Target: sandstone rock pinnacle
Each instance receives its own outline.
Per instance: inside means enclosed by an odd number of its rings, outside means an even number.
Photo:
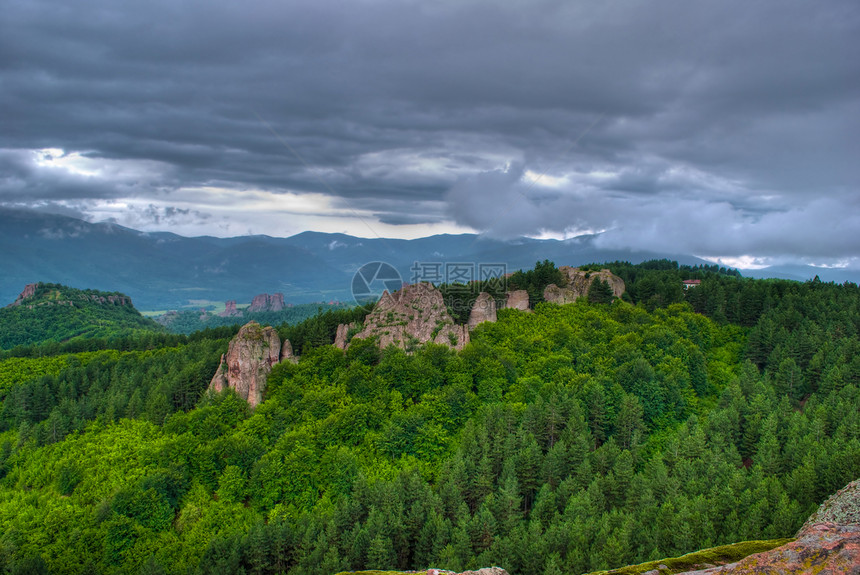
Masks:
[[[227,353],[223,355],[219,366],[209,385],[209,389],[218,392],[230,387],[242,398],[247,400],[253,409],[263,400],[267,377],[273,366],[283,358],[292,359],[292,347],[287,339],[282,347],[277,331],[271,327],[263,327],[252,321],[245,325],[231,341]]]
[[[473,304],[468,321],[468,329],[473,329],[479,324],[486,321],[495,322],[497,318],[495,299],[486,292],[481,292]]]

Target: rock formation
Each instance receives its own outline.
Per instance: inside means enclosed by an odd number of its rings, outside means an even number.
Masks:
[[[529,298],[527,290],[516,290],[507,293],[505,307],[511,309],[517,309],[523,311],[529,311]]]
[[[230,300],[225,302],[225,310],[217,315],[220,317],[234,317],[242,315],[240,311],[237,308],[237,304],[235,300]]]
[[[340,349],[344,350],[347,348],[349,340],[348,336],[351,330],[357,330],[360,326],[360,324],[355,322],[348,324],[342,324],[338,325],[334,342],[334,346]]]
[[[294,356],[293,349],[291,343],[289,339],[285,339],[281,348],[280,357],[280,362],[286,361],[290,361],[294,362],[298,359]]]
[[[278,363],[289,352],[288,360],[292,358],[292,347],[287,339],[282,346],[277,331],[271,327],[263,327],[253,321],[245,325],[231,341],[227,353],[223,355],[219,366],[209,385],[209,389],[218,392],[230,387],[253,408],[262,401],[265,390],[267,376],[271,372],[272,366]]]
[[[26,284],[24,289],[14,302],[6,306],[11,307],[21,305],[22,301],[35,295],[36,289],[38,284],[32,283],[34,284]]]
[[[420,283],[412,285],[407,285],[392,294],[386,291],[366,319],[363,328],[355,337],[360,338],[378,337],[380,348],[393,344],[403,349],[409,348],[413,345],[431,342],[447,345],[460,350],[469,342],[468,329],[463,325],[456,325],[446,308],[442,294],[431,283]]]
[[[486,292],[481,292],[473,304],[468,321],[468,327],[471,331],[479,324],[486,321],[495,322],[497,318],[495,299]]]
[[[587,296],[588,290],[592,283],[599,278],[606,282],[612,289],[614,297],[621,297],[626,288],[623,280],[606,269],[595,272],[585,271],[567,266],[561,266],[559,269],[565,277],[568,284],[561,288],[555,284],[548,285],[544,292],[544,299],[549,302],[560,304],[573,303],[577,298]]]
[[[133,307],[132,301],[129,296],[112,294],[106,296],[94,295],[90,295],[89,299],[101,304],[108,304]]]
[[[826,501],[807,521],[798,533],[795,541],[767,552],[755,554],[728,565],[690,572],[685,575],[729,575],[825,573],[854,574],[860,573],[860,481],[854,481]]]
[[[267,312],[265,311],[275,312],[283,310],[285,306],[282,292],[270,295],[266,294],[255,295],[248,310],[250,312]]]

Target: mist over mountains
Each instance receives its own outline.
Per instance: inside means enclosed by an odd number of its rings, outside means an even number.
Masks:
[[[91,223],[71,217],[20,210],[0,209],[0,304],[12,303],[25,284],[40,281],[123,292],[131,296],[136,307],[145,310],[179,309],[232,299],[247,303],[256,294],[282,292],[287,302],[298,303],[335,300],[352,301],[350,287],[354,273],[365,263],[382,260],[397,268],[405,282],[416,279],[412,269],[415,262],[448,264],[503,264],[508,271],[532,267],[537,260],[549,259],[564,266],[624,259],[633,263],[665,257],[690,265],[709,263],[691,255],[599,249],[594,246],[594,236],[582,236],[565,241],[524,238],[506,241],[489,239],[472,234],[433,236],[411,240],[354,237],[350,235],[308,232],[285,238],[255,235],[226,238],[181,236],[165,232],[142,232],[109,223]],[[817,274],[823,281],[858,281],[860,271],[789,266],[743,271],[744,275],[807,280]]]

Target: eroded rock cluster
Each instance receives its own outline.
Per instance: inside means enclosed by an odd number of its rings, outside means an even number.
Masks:
[[[448,345],[456,349],[461,349],[470,341],[467,326],[456,325],[452,316],[448,313],[442,294],[431,283],[419,283],[405,286],[394,294],[385,291],[373,310],[365,319],[363,329],[356,334],[355,338],[366,338],[377,337],[380,347],[384,348],[391,344],[404,349],[408,349],[415,345],[430,342]]]
[[[270,326],[264,327],[253,321],[245,325],[231,341],[227,353],[222,355],[221,362],[209,385],[210,390],[218,392],[228,388],[233,389],[241,398],[246,399],[252,408],[257,406],[263,399],[267,378],[273,366],[281,361],[294,360],[293,350],[289,340],[281,342],[276,330]]]
[[[382,349],[392,344],[403,349],[410,349],[415,345],[431,342],[447,345],[459,350],[469,342],[469,332],[483,322],[496,322],[498,307],[529,311],[529,296],[527,290],[517,290],[506,293],[504,301],[497,302],[488,292],[481,292],[472,305],[466,325],[457,325],[446,307],[442,293],[428,282],[405,286],[394,293],[384,292],[382,296],[362,326],[355,324],[341,324],[337,329],[334,345],[345,350],[353,336],[362,339],[375,337]],[[596,272],[586,272],[563,265],[562,270],[568,283],[562,288],[550,283],[544,294],[546,300],[555,303],[570,303],[586,294],[591,283],[600,277],[611,286],[615,297],[619,297],[625,290],[624,281],[607,270]]]

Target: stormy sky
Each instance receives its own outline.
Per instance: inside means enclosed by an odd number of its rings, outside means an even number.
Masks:
[[[435,233],[475,231],[502,238],[521,236],[562,238],[598,232],[601,246],[693,254],[745,267],[785,261],[860,268],[860,4],[855,0],[588,1],[354,0],[347,2],[277,0],[242,3],[222,1],[0,0],[0,204],[76,215],[92,221],[110,220],[138,229],[229,236],[253,233],[287,236],[309,229],[370,237],[418,237]]]

